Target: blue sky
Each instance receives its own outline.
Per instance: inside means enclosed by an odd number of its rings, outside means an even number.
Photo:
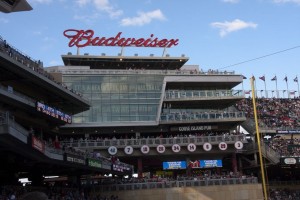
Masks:
[[[44,66],[62,65],[61,55],[71,52],[76,54],[76,48],[68,48],[68,38],[63,36],[63,31],[67,29],[93,29],[96,36],[113,37],[120,31],[124,37],[147,38],[152,34],[157,38],[179,39],[179,45],[168,49],[168,53],[172,56],[180,56],[184,54],[190,58],[187,64],[198,65],[205,71],[209,69],[234,71],[238,74],[242,74],[248,78],[255,75],[257,89],[264,90],[266,85],[267,90],[276,90],[275,81],[270,81],[276,74],[277,78],[277,90],[283,90],[287,89],[298,91],[297,83],[292,80],[300,74],[300,18],[300,0],[163,0],[45,0],[27,0],[33,7],[33,11],[6,14],[0,12],[0,35],[11,44],[34,59],[43,61]],[[124,50],[125,55],[148,55],[152,53],[156,55],[162,55],[164,49],[158,48],[145,48],[129,47]],[[86,52],[94,55],[104,53],[108,55],[116,55],[122,50],[118,47],[88,47],[80,50],[82,54]],[[242,87],[246,90],[251,88],[249,79],[245,79]],[[265,76],[265,82],[259,79],[260,76]],[[288,81],[283,81],[286,76]]]

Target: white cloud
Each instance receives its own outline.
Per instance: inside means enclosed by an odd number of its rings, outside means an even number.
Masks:
[[[274,3],[292,3],[299,4],[300,6],[300,0],[273,0]]]
[[[105,12],[112,18],[116,18],[124,13],[122,12],[124,11],[115,8],[114,6],[110,4],[109,0],[76,0],[77,5],[79,5],[81,7],[86,6],[90,4],[92,4],[97,10]]]
[[[88,15],[75,15],[74,18],[75,20],[79,20],[84,22],[85,23],[90,25],[93,24],[96,19],[98,19],[99,15],[100,14],[95,13],[94,14]]]
[[[117,17],[123,14],[123,11],[122,10],[118,10],[113,7],[109,2],[108,0],[93,0],[94,4],[98,10],[102,10],[107,12],[112,18]]]
[[[79,6],[83,6],[87,5],[90,1],[91,0],[76,0],[76,2]]]
[[[47,36],[43,38],[43,41],[53,44],[55,41],[56,43],[56,39],[54,38],[53,38]]]
[[[32,34],[35,35],[42,35],[42,31],[33,31]]]
[[[27,1],[31,4],[32,3],[38,3],[43,4],[47,4],[52,2],[52,0],[31,0]]]
[[[8,23],[10,21],[4,18],[0,18],[0,23]]]
[[[49,62],[49,66],[54,66],[61,65],[61,62],[59,62],[56,60],[52,60]]]
[[[250,22],[245,22],[241,20],[237,19],[236,19],[231,22],[226,21],[224,22],[215,22],[211,23],[211,26],[216,28],[220,29],[220,36],[223,37],[232,32],[240,30],[247,28],[256,28],[257,26],[257,24]]]
[[[121,25],[124,26],[142,26],[149,23],[153,20],[158,20],[163,21],[161,20],[166,20],[165,16],[163,14],[160,9],[158,9],[153,11],[147,12],[139,12],[137,17],[127,18],[125,18],[121,20]]]
[[[238,3],[240,1],[238,0],[222,0],[223,2],[228,3]]]

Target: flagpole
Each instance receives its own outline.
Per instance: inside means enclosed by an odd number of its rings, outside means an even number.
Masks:
[[[297,80],[298,92],[298,97],[300,97],[299,90],[299,82]]]
[[[265,82],[266,78],[264,73],[263,78],[264,76],[264,80],[265,92],[265,97],[268,98],[268,96],[266,88],[266,80]]]
[[[298,87],[298,97],[300,97],[299,90],[299,83],[297,75],[296,78],[295,77],[294,82],[296,82]]]
[[[271,81],[275,81],[276,85],[276,89],[277,99],[278,97],[277,84],[277,76],[275,75],[271,80]],[[275,91],[272,91],[272,98],[274,98],[273,93]]]
[[[242,83],[242,87],[243,95],[245,96],[244,86],[243,82],[245,81],[243,79]]]
[[[276,95],[278,99],[279,97],[277,85],[277,78],[275,79],[276,87]]]
[[[243,75],[242,76],[243,80],[242,81],[242,88],[243,94],[245,97],[244,83],[243,85],[244,79],[248,79]]]
[[[285,79],[286,83],[287,90],[288,96],[289,99],[290,97],[290,95],[288,87],[288,84],[287,75]]]
[[[266,81],[264,81],[265,89],[265,95],[267,99],[268,97],[268,96],[266,88]]]

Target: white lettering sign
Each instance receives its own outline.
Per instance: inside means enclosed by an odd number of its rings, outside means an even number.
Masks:
[[[133,147],[129,146],[126,146],[124,149],[125,154],[130,155],[133,153]]]
[[[227,144],[225,142],[221,142],[220,144],[219,142],[219,149],[223,151],[227,149]]]
[[[203,145],[203,149],[206,151],[210,151],[212,149],[212,145],[209,143],[204,143]]]
[[[181,148],[180,145],[176,144],[175,143],[172,147],[172,151],[176,153],[180,152]]]
[[[187,147],[188,151],[190,152],[194,152],[196,149],[196,145],[192,143],[190,143]]]
[[[144,144],[141,148],[141,152],[144,154],[145,154],[149,153],[150,149],[149,146],[145,145]]]
[[[158,145],[157,148],[157,152],[160,153],[164,153],[166,149],[164,145]]]
[[[114,146],[110,146],[108,149],[108,153],[111,155],[113,155],[117,154],[117,148]]]
[[[237,143],[236,141],[234,145],[235,147],[235,148],[239,150],[243,148],[243,143],[241,141],[237,141]]]

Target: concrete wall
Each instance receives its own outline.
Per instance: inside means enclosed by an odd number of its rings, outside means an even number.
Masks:
[[[244,184],[242,185],[238,185],[216,186],[194,187],[179,187],[163,189],[156,189],[138,190],[107,192],[102,192],[101,195],[104,196],[109,197],[112,195],[118,195],[119,200],[263,200],[263,193],[261,184]]]

